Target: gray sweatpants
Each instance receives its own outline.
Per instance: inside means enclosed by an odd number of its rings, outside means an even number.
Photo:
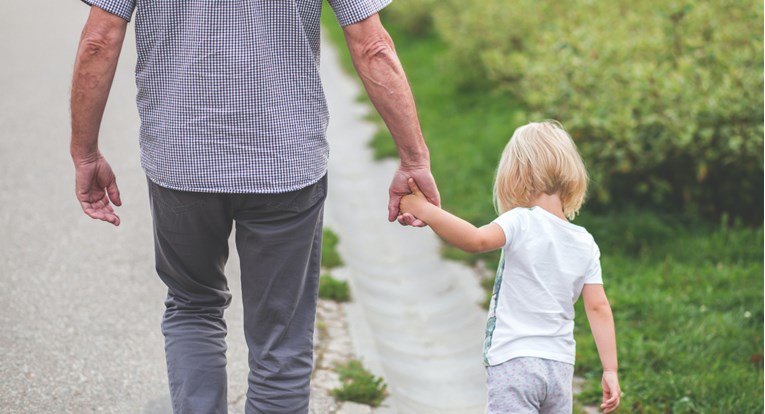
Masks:
[[[236,226],[236,245],[241,264],[245,336],[249,351],[249,374],[246,413],[290,414],[307,413],[313,357],[312,343],[320,266],[323,206],[326,195],[326,176],[317,183],[297,191],[279,194],[230,194],[185,192],[168,189],[148,181],[153,222],[157,273],[168,289],[162,326],[173,410],[177,414],[210,414],[227,412],[226,338],[227,330],[223,315],[231,300],[224,268],[229,253],[228,240],[234,222]]]
[[[486,414],[493,414],[570,414],[573,409],[573,395],[572,386],[574,366],[563,362],[537,358],[524,358],[513,358],[501,364],[487,367],[488,400]]]

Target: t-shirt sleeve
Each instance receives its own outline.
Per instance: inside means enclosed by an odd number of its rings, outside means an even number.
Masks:
[[[593,241],[593,251],[592,256],[591,263],[589,267],[585,276],[585,284],[603,284],[601,267],[600,260],[600,251],[598,246]]]
[[[493,222],[499,225],[502,229],[505,235],[505,244],[503,248],[510,246],[514,238],[518,235],[522,225],[522,209],[516,208],[504,213],[495,219]]]
[[[136,0],[81,0],[85,3],[91,6],[95,6],[119,17],[129,22],[135,8]]]
[[[393,1],[391,0],[327,0],[334,11],[340,25],[344,27],[361,21],[377,13]]]

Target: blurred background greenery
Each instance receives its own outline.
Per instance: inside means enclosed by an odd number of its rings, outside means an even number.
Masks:
[[[469,3],[452,0],[397,0],[383,11],[383,22],[391,34],[414,91],[444,207],[479,226],[495,218],[491,200],[493,177],[502,150],[515,128],[532,120],[558,119],[571,134],[584,158],[592,179],[587,203],[575,223],[587,227],[601,247],[605,282],[616,320],[624,396],[621,413],[763,413],[763,2],[748,1],[616,1],[484,0]],[[577,314],[578,374],[588,380],[586,390],[577,397],[579,403],[595,404],[599,398],[600,365],[581,306]],[[396,156],[394,145],[382,126],[373,143],[378,157]],[[498,255],[467,255],[445,248],[449,256],[494,267]],[[343,35],[330,13],[325,15],[329,35],[340,45]]]

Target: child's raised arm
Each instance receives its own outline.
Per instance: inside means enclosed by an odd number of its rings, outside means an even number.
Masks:
[[[505,245],[505,233],[498,224],[493,223],[477,228],[470,223],[428,202],[411,177],[408,182],[412,194],[403,197],[400,204],[401,213],[409,213],[426,223],[441,237],[450,244],[458,248],[471,253],[484,252],[498,249]]]
[[[582,293],[585,309],[603,368],[602,386],[603,390],[603,402],[601,406],[606,414],[613,411],[619,406],[621,392],[618,380],[618,368],[614,321],[611,309],[602,284],[585,284]]]

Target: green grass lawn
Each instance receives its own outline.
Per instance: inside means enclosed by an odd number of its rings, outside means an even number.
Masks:
[[[627,211],[593,214],[584,205],[584,214],[574,222],[588,228],[600,245],[604,278],[616,321],[622,386],[625,391],[620,413],[763,413],[763,227],[719,226],[687,218],[667,216],[655,212]],[[510,96],[487,90],[463,90],[453,79],[462,68],[454,67],[445,57],[445,45],[433,35],[411,36],[396,27],[394,22],[384,21],[393,38],[415,94],[423,130],[431,152],[432,170],[439,184],[444,207],[479,226],[490,221],[495,217],[491,201],[493,176],[501,151],[515,128],[527,121],[517,101]],[[588,379],[586,391],[578,397],[579,402],[594,404],[600,397],[600,365],[583,310],[578,304],[576,336],[578,348],[576,373]],[[350,67],[341,32],[330,12],[324,15],[327,32],[344,53],[344,65]],[[395,155],[395,149],[386,132],[380,132],[372,143],[379,157]],[[479,256],[462,254],[447,248],[446,255],[472,261],[480,258],[491,268],[499,257],[495,254]]]

